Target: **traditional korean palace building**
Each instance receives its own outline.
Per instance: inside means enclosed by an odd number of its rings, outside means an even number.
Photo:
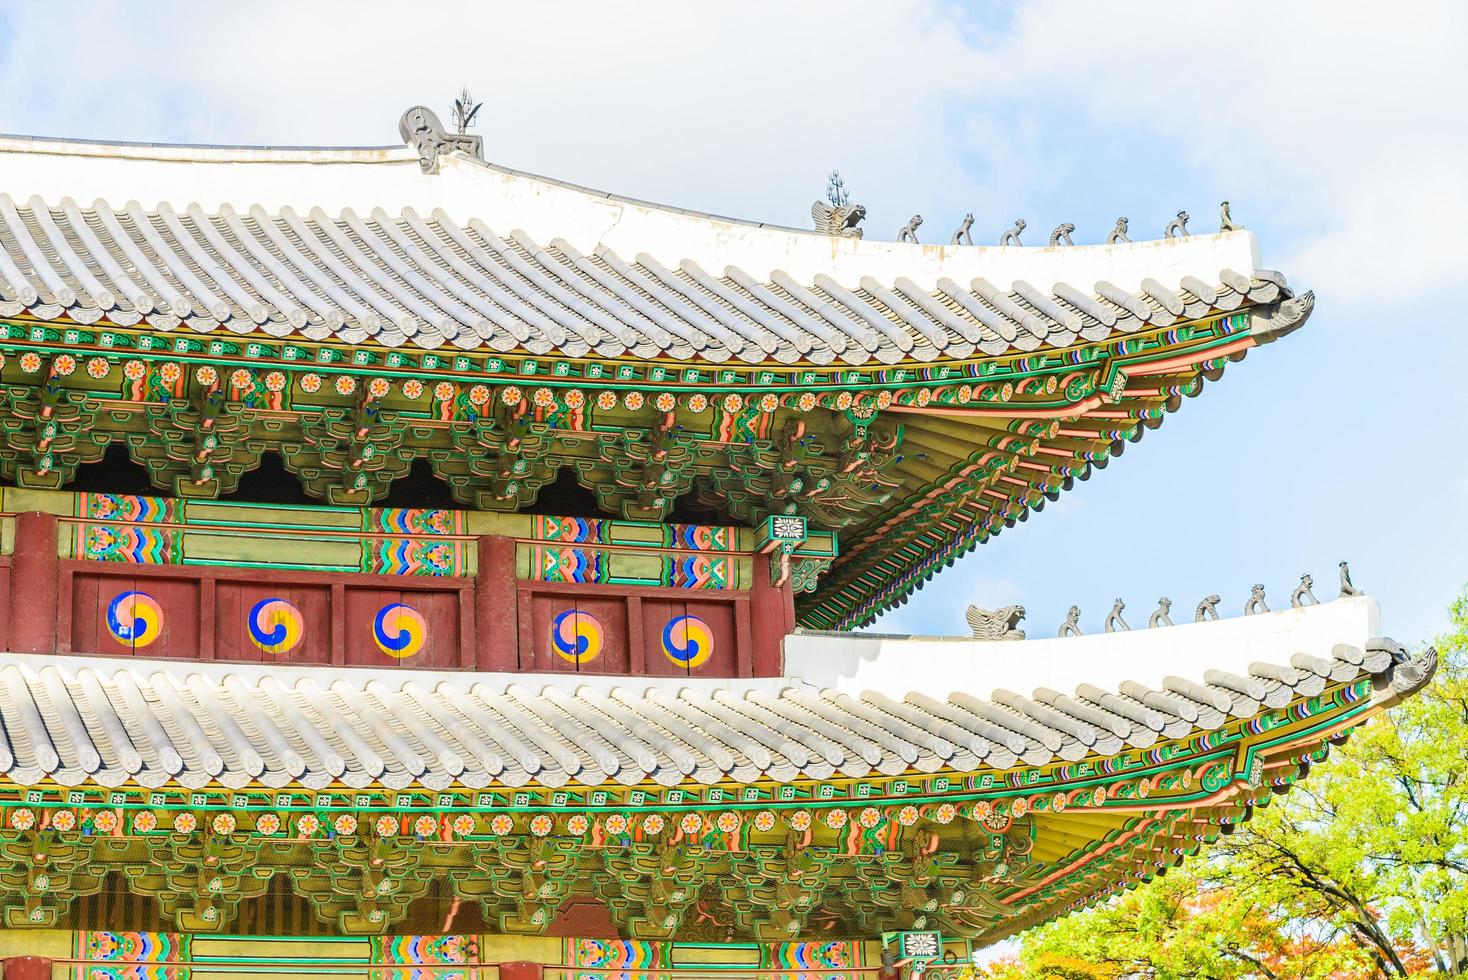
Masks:
[[[0,137],[0,842],[0,952],[7,977],[363,976],[468,978],[878,975],[995,940],[1136,886],[1235,828],[1372,715],[1424,684],[1434,664],[1381,637],[1376,603],[1348,587],[1326,601],[1195,622],[1192,603],[1153,626],[1012,642],[1022,610],[973,611],[974,639],[890,637],[854,633],[988,538],[1037,513],[1249,354],[1300,327],[1314,302],[1261,265],[1254,236],[1242,229],[1095,245],[938,246],[862,239],[859,208],[816,206],[817,232],[715,217],[596,192],[484,163],[477,143],[416,108],[402,118],[402,145],[365,150],[190,147]]]

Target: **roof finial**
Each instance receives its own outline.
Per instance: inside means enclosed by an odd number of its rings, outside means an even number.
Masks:
[[[923,224],[923,216],[915,214],[903,228],[899,230],[898,237],[899,242],[915,244],[920,244],[916,234],[916,229]]]
[[[968,212],[965,216],[960,225],[950,238],[950,245],[963,245],[972,246],[973,242],[971,237],[970,230],[974,221],[974,216],[972,212]]]
[[[1159,599],[1158,609],[1152,613],[1148,623],[1149,628],[1156,628],[1168,626],[1172,626],[1173,622],[1170,617],[1171,599],[1164,596]]]
[[[1017,219],[1013,227],[1005,231],[999,242],[1000,246],[1021,246],[1020,234],[1026,227],[1026,222],[1022,219]]]
[[[482,142],[479,136],[447,132],[436,114],[426,106],[415,106],[406,111],[400,119],[399,131],[403,141],[417,152],[423,173],[437,173],[439,169],[439,158],[444,154],[457,151],[466,153],[476,159],[483,160]]]
[[[1060,626],[1057,636],[1061,638],[1072,636],[1081,636],[1082,632],[1079,626],[1079,620],[1080,612],[1078,606],[1073,605],[1069,609],[1065,620]]]
[[[1220,231],[1225,232],[1243,230],[1243,226],[1233,220],[1230,213],[1230,206],[1229,201],[1225,200],[1221,202],[1220,209],[1221,224]]]
[[[1117,218],[1115,225],[1107,240],[1106,244],[1111,245],[1130,242],[1128,235],[1128,218],[1123,216]]]
[[[1360,596],[1364,594],[1363,592],[1353,585],[1347,561],[1340,561],[1339,566],[1340,573],[1339,578],[1340,586],[1339,597],[1351,597]]]
[[[483,103],[475,103],[467,86],[461,89],[460,96],[453,102],[453,115],[458,134],[466,134],[469,128],[475,125],[477,114],[482,107]]]
[[[1050,247],[1056,247],[1061,245],[1070,246],[1074,244],[1070,234],[1074,232],[1075,228],[1073,223],[1066,222],[1059,225],[1053,230],[1049,240]]]
[[[864,233],[857,226],[866,216],[866,208],[861,205],[851,205],[849,193],[838,170],[833,169],[828,175],[826,201],[818,200],[811,205],[811,212],[815,231],[824,235],[861,239]]]
[[[1018,625],[1025,615],[1024,606],[1009,606],[991,611],[971,604],[966,611],[966,619],[975,638],[983,640],[1025,640],[1025,631],[1018,629]]]
[[[1184,237],[1188,236],[1187,222],[1191,216],[1184,210],[1178,212],[1176,218],[1168,224],[1165,230],[1165,238]]]

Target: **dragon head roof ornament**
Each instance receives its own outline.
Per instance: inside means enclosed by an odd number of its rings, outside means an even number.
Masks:
[[[404,142],[418,153],[420,166],[424,173],[438,173],[440,156],[452,152],[463,152],[478,160],[483,160],[482,138],[478,136],[447,131],[434,111],[424,106],[414,106],[404,112],[399,123],[399,132]]]

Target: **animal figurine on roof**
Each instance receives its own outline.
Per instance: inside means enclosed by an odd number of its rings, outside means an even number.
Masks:
[[[1070,636],[1079,636],[1083,635],[1078,623],[1080,612],[1078,606],[1071,606],[1065,620],[1060,627],[1057,636],[1062,638]]]
[[[974,221],[974,214],[971,212],[966,214],[958,229],[952,234],[949,245],[963,245],[972,246],[973,244],[970,233],[971,227]]]
[[[1027,226],[1024,219],[1017,219],[1013,227],[1004,232],[999,242],[999,246],[1021,246],[1020,234]]]
[[[1293,592],[1291,596],[1291,608],[1300,608],[1305,605],[1318,605],[1319,603],[1312,590],[1313,582],[1312,578],[1308,573],[1301,576],[1300,583]]]
[[[1195,617],[1194,622],[1204,622],[1210,620],[1216,621],[1220,618],[1216,608],[1221,600],[1219,595],[1213,594],[1202,599],[1195,610]]]
[[[1232,218],[1230,212],[1230,203],[1225,199],[1220,206],[1220,232],[1226,232],[1243,230],[1243,226],[1235,222]]]
[[[1054,247],[1061,245],[1070,246],[1074,244],[1071,238],[1071,233],[1075,230],[1075,226],[1071,223],[1062,223],[1053,230],[1049,240],[1049,246]]]
[[[461,151],[477,159],[483,160],[482,140],[480,136],[447,132],[436,114],[426,106],[414,106],[407,110],[400,119],[399,131],[403,141],[417,152],[422,173],[435,173],[439,172],[439,159],[441,155],[456,151]]]
[[[980,640],[1011,641],[1024,640],[1026,635],[1024,631],[1017,628],[1025,613],[1024,607],[1019,605],[1003,607],[997,610],[987,610],[971,604],[967,608],[965,616],[975,638]]]
[[[1339,597],[1353,597],[1365,594],[1353,585],[1348,564],[1345,560],[1339,563],[1340,576],[1339,574],[1340,586]]]
[[[1191,217],[1185,210],[1177,212],[1177,217],[1171,222],[1167,226],[1165,230],[1165,238],[1171,239],[1177,237],[1187,237],[1189,234],[1187,227],[1187,222]]]
[[[904,227],[898,231],[897,241],[906,243],[920,244],[915,231],[923,224],[923,219],[921,215],[914,215]]]
[[[1246,602],[1243,612],[1246,616],[1261,613],[1266,613],[1270,611],[1265,600],[1265,590],[1262,583],[1256,583],[1252,588],[1249,598]]]
[[[1108,633],[1124,631],[1130,631],[1130,627],[1122,617],[1122,612],[1126,606],[1122,599],[1117,598],[1105,622],[1104,630]]]
[[[1170,617],[1171,600],[1164,596],[1159,599],[1158,607],[1151,616],[1148,623],[1149,628],[1156,628],[1174,625]]]
[[[1117,218],[1114,228],[1108,236],[1106,244],[1111,245],[1130,242],[1128,235],[1128,228],[1129,222],[1127,217],[1123,216]]]
[[[861,205],[833,205],[826,201],[817,201],[811,205],[811,213],[815,229],[819,233],[831,236],[858,239],[863,238],[863,231],[857,226],[867,215],[865,207]]]

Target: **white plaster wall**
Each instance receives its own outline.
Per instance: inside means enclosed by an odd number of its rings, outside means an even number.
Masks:
[[[349,207],[364,216],[379,207],[394,215],[408,206],[425,216],[439,208],[461,225],[477,217],[502,236],[519,229],[544,246],[559,237],[587,254],[603,244],[630,262],[645,251],[670,269],[688,258],[717,276],[730,264],[765,282],[776,268],[809,285],[820,272],[853,289],[868,275],[888,286],[901,276],[930,291],[945,276],[967,288],[971,279],[982,276],[1005,290],[1019,278],[1046,292],[1061,281],[1087,292],[1101,279],[1133,292],[1148,275],[1172,287],[1186,274],[1214,284],[1225,267],[1247,275],[1259,265],[1257,242],[1248,231],[1106,246],[1000,248],[996,246],[956,247],[835,238],[668,209],[508,171],[457,156],[444,159],[439,175],[422,175],[413,152],[406,148],[330,149],[272,149],[127,146],[0,138],[0,189],[22,203],[36,194],[52,205],[69,196],[84,208],[100,197],[116,208],[135,200],[148,209],[164,201],[180,211],[194,202],[211,211],[226,203],[242,212],[257,204],[271,213],[288,206],[304,215],[317,206],[334,216]],[[1026,231],[1033,241],[1046,241],[1049,230],[1036,226]],[[1139,234],[1154,233],[1138,223]]]
[[[822,688],[832,688],[854,695],[871,689],[893,697],[914,691],[941,699],[956,690],[983,697],[1000,688],[1027,695],[1040,686],[1071,694],[1078,683],[1090,683],[1111,692],[1128,679],[1158,690],[1168,674],[1200,682],[1206,670],[1219,669],[1246,676],[1252,661],[1286,665],[1298,651],[1328,660],[1337,643],[1364,649],[1367,640],[1380,636],[1379,607],[1370,596],[1339,599],[1320,605],[1164,628],[1012,642],[983,642],[969,639],[818,634],[788,636],[785,641],[786,673]],[[1175,608],[1179,618],[1192,615],[1190,610]]]

